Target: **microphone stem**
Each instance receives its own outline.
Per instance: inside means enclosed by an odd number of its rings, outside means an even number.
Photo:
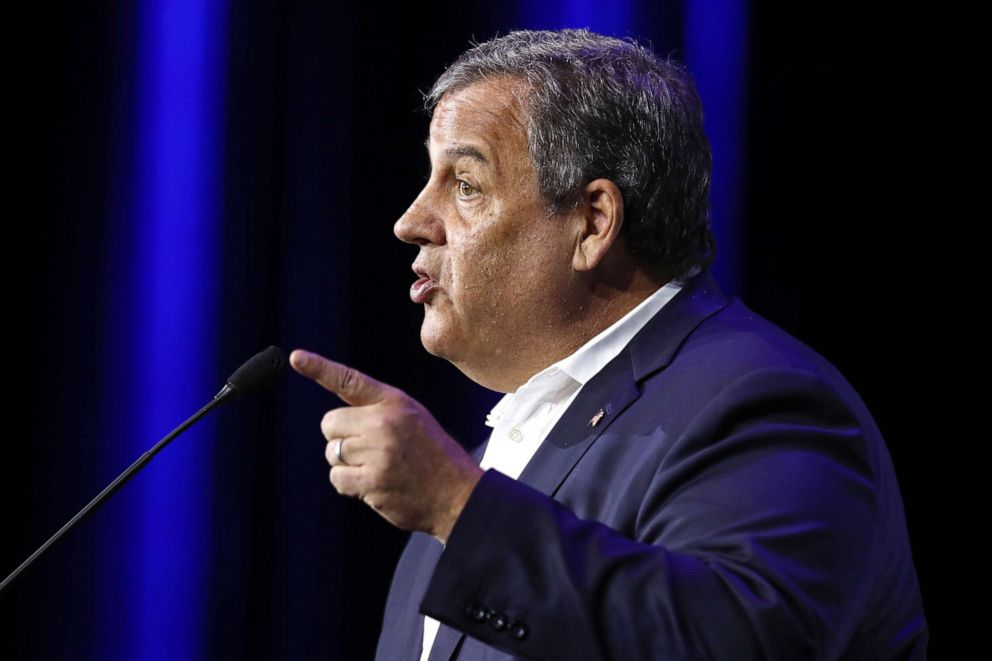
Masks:
[[[137,473],[160,451],[173,440],[214,408],[227,400],[229,388],[226,387],[212,400],[147,451],[103,490],[6,578],[0,584],[0,593],[10,584],[28,567],[71,529],[122,487]]]

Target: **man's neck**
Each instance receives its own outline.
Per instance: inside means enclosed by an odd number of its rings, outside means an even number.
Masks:
[[[589,288],[586,295],[555,328],[550,329],[542,335],[540,344],[529,347],[521,347],[512,359],[501,361],[505,367],[499,377],[482,384],[491,389],[505,393],[514,392],[534,375],[551,365],[571,355],[597,335],[614,324],[663,286],[667,281],[654,278],[637,269],[619,288],[610,283],[598,282]]]

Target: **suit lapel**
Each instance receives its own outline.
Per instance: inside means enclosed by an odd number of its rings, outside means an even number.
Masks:
[[[584,386],[579,394],[539,448],[520,476],[519,480],[553,497],[576,464],[595,441],[625,409],[640,396],[639,382],[667,366],[685,339],[702,321],[727,306],[730,300],[720,292],[708,270],[694,278],[638,332],[625,349]]]
[[[625,350],[583,387],[579,394],[539,448],[518,479],[552,497],[575,465],[597,438],[627,406],[637,399],[639,393],[630,364],[629,356]]]
[[[731,299],[721,292],[708,270],[694,277],[664,308],[658,312],[632,340],[628,346],[634,377],[639,383],[668,365],[689,335],[705,320],[731,304]]]

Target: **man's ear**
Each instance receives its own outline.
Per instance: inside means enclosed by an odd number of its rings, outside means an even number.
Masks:
[[[577,271],[591,271],[602,263],[607,253],[618,239],[623,221],[623,200],[620,190],[612,181],[605,179],[596,179],[587,184],[582,191],[582,202],[575,210],[579,231],[573,257],[573,268]]]

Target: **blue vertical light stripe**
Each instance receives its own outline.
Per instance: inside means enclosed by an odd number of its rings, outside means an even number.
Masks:
[[[714,160],[711,199],[711,217],[718,248],[718,257],[713,267],[716,278],[729,291],[738,292],[742,289],[740,281],[743,273],[741,242],[742,207],[746,168],[745,151],[748,61],[748,5],[746,0],[691,0],[684,5],[684,40],[687,64],[694,76],[703,103],[706,129],[712,148]]]
[[[522,27],[533,29],[587,28],[595,32],[621,37],[628,36],[632,27],[634,3],[630,0],[618,0],[608,3],[591,0],[549,0],[545,2],[533,2],[522,0],[518,5],[518,14]]]
[[[133,181],[125,182],[132,202],[127,223],[119,230],[130,251],[114,274],[128,283],[118,285],[118,304],[111,314],[117,337],[115,360],[130,381],[123,388],[125,405],[114,411],[117,436],[113,449],[124,462],[139,455],[213,396],[219,385],[215,362],[218,340],[219,266],[222,253],[222,167],[226,17],[226,3],[197,0],[146,0],[141,4],[137,49],[137,103],[134,132],[135,150]],[[212,423],[208,419],[169,446],[118,496],[129,499],[121,508],[113,543],[127,549],[109,580],[120,581],[114,635],[100,634],[95,656],[104,658],[193,659],[203,658],[211,544],[213,534],[211,477],[215,452]]]

